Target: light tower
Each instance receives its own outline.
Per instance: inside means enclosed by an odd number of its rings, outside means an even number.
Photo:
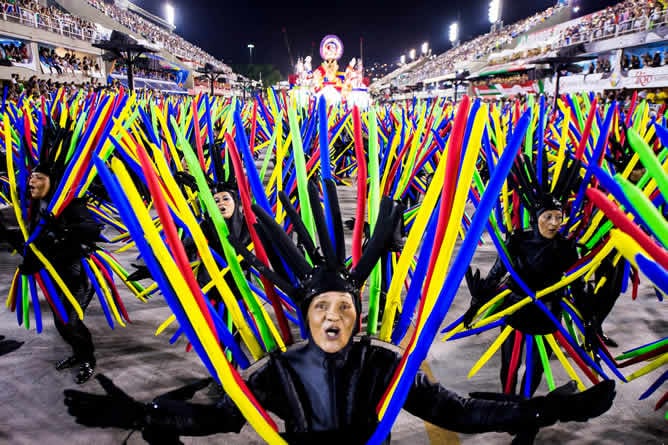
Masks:
[[[173,28],[175,24],[175,8],[169,3],[165,3],[164,7],[165,13],[165,19]]]
[[[488,14],[489,21],[491,25],[491,33],[501,29],[503,27],[503,23],[501,18],[502,4],[502,0],[491,0],[490,2]]]
[[[421,46],[421,52],[423,56],[427,56],[429,51],[429,44],[428,42],[424,42]]]
[[[247,46],[247,47],[249,50],[249,65],[252,65],[252,56],[253,50],[255,46],[254,44],[250,43]]]
[[[450,25],[449,30],[449,41],[452,43],[453,47],[457,47],[459,44],[459,27],[457,22],[454,22]]]

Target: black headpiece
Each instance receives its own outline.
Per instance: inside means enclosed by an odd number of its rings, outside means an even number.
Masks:
[[[526,154],[520,154],[517,158],[511,172],[509,183],[519,195],[525,206],[530,210],[534,223],[540,214],[548,210],[563,210],[564,205],[573,192],[578,189],[581,183],[580,169],[581,161],[568,158],[564,161],[558,176],[549,181],[546,173],[542,176],[542,181],[538,180],[534,166]],[[547,171],[547,163],[544,157],[544,172]]]
[[[327,194],[334,228],[334,240],[329,235],[317,183],[312,180],[309,184],[309,195],[319,242],[319,248],[309,234],[301,218],[284,192],[279,192],[279,197],[284,206],[297,240],[297,245],[273,218],[259,206],[253,205],[252,209],[258,219],[255,227],[269,257],[272,269],[267,268],[247,251],[241,250],[241,254],[262,273],[290,296],[298,306],[304,320],[310,303],[315,296],[330,291],[348,292],[352,295],[359,317],[361,313],[360,290],[380,257],[389,249],[394,229],[403,213],[403,205],[386,197],[382,199],[375,229],[363,253],[355,267],[350,270],[345,265],[346,258],[343,227],[335,183],[331,180],[326,180],[323,192]]]
[[[65,170],[66,162],[66,157],[72,137],[72,131],[51,125],[47,125],[44,136],[39,152],[39,156],[37,164],[32,168],[32,172],[41,173],[49,176],[52,182],[56,182],[60,180]]]

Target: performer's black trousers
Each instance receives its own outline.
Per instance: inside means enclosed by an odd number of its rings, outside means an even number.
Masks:
[[[64,294],[58,293],[67,313],[68,319],[67,323],[63,323],[54,311],[53,315],[56,328],[61,336],[67,344],[71,346],[74,356],[81,362],[88,362],[95,367],[96,362],[94,354],[94,347],[91,333],[79,317],[71,304]],[[94,290],[79,261],[70,263],[68,266],[59,268],[58,272],[83,310],[85,311],[93,296]]]

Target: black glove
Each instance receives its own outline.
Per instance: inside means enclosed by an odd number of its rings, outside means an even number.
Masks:
[[[145,405],[135,400],[120,389],[108,378],[102,374],[94,376],[106,392],[105,395],[93,394],[76,390],[64,390],[64,402],[68,409],[69,414],[76,418],[76,423],[92,427],[116,427],[126,429],[138,429],[144,425],[146,409]]]
[[[183,401],[191,399],[197,392],[206,387],[214,380],[210,376],[196,381],[192,383],[168,392],[156,397],[153,401],[153,403],[159,403],[168,400],[172,400]]]
[[[186,186],[192,189],[196,191],[197,187],[195,178],[191,175],[183,171],[180,171],[174,174],[174,178],[177,183],[182,186]]]
[[[127,281],[139,281],[145,279],[151,278],[151,275],[147,266],[143,265],[131,264],[136,270],[131,273],[127,278]]]
[[[485,400],[497,401],[502,402],[519,402],[527,400],[522,397],[522,396],[514,394],[510,394],[490,392],[473,392],[469,393],[469,397],[476,399]]]
[[[205,378],[163,394],[155,398],[152,403],[153,407],[152,414],[155,415],[159,412],[159,408],[154,408],[162,405],[169,404],[169,401],[183,401],[191,399],[195,393],[209,385],[214,380],[211,378]],[[150,444],[171,445],[177,445],[182,444],[179,438],[179,434],[165,425],[160,424],[152,426],[149,421],[142,431],[142,436],[145,441]]]
[[[477,268],[474,274],[470,265],[465,275],[467,286],[471,295],[471,301],[469,309],[464,313],[463,322],[466,327],[470,328],[473,319],[479,310],[489,298],[490,292],[489,288],[486,283],[486,280],[480,278],[480,270]]]
[[[527,405],[536,410],[538,423],[540,427],[552,425],[558,421],[565,422],[571,421],[584,422],[591,418],[599,416],[607,411],[611,406],[616,394],[615,389],[615,382],[611,380],[606,380],[582,392],[577,392],[576,382],[572,381],[556,389],[545,396],[536,397],[526,401]]]

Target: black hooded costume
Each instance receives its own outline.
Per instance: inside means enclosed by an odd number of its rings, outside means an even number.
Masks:
[[[334,353],[327,353],[311,339],[291,347],[286,352],[274,351],[247,370],[245,377],[248,387],[261,405],[285,421],[285,438],[290,444],[336,443],[361,444],[366,442],[378,424],[376,409],[400,361],[400,352],[392,346],[374,341],[367,337],[355,338],[356,328],[346,346]],[[248,252],[242,252],[248,262],[280,287],[296,301],[304,321],[311,301],[317,296],[330,291],[346,292],[351,295],[356,309],[358,328],[361,312],[360,289],[377,260],[386,250],[401,214],[400,206],[386,198],[381,202],[378,224],[356,266],[349,272],[345,266],[345,251],[341,218],[333,182],[326,181],[322,193],[328,193],[336,240],[328,238],[316,185],[311,183],[309,189],[320,246],[318,250],[286,195],[279,194],[297,234],[298,242],[314,264],[309,264],[299,249],[270,215],[257,206],[252,206],[259,222],[255,227],[262,238],[272,240],[267,245],[273,269],[269,269]],[[614,396],[614,382],[606,382],[584,393],[574,394],[569,390],[526,401],[502,401],[460,397],[418,372],[404,407],[413,414],[439,426],[466,433],[505,431],[513,433],[527,429],[533,430],[559,421],[576,420],[583,421],[607,410]],[[201,436],[224,432],[239,432],[246,421],[227,394],[214,404],[204,405],[161,397],[146,405],[135,401],[103,376],[98,376],[108,395],[97,395],[71,390],[65,391],[65,404],[80,424],[102,427],[111,426],[140,429],[149,443],[179,443],[178,436]],[[297,279],[298,285],[292,284],[276,260],[284,258]]]
[[[551,240],[542,235],[538,227],[538,219],[543,212],[554,210],[563,211],[563,202],[578,184],[579,161],[574,162],[564,170],[552,193],[546,192],[538,183],[529,160],[523,154],[515,164],[511,183],[524,201],[531,214],[532,230],[517,230],[510,234],[506,242],[506,249],[514,269],[523,282],[533,291],[538,291],[559,282],[565,274],[579,259],[575,240],[566,238],[559,232]],[[509,394],[516,394],[517,369],[513,370],[508,384],[511,360],[516,339],[517,332],[534,336],[554,333],[559,329],[549,316],[533,302],[519,309],[507,317],[506,323],[515,329],[504,342],[500,349],[502,354],[500,376],[502,386]],[[505,297],[498,310],[503,310],[525,299],[527,295],[511,276],[506,277],[508,271],[502,259],[498,257],[485,279],[479,279],[479,270],[474,274],[469,270],[467,281],[472,298],[470,307],[464,316],[464,325],[469,326],[478,310],[494,296],[502,285],[506,285],[512,292]],[[570,284],[575,303],[587,320],[591,320],[591,302],[583,280],[579,279]],[[562,317],[562,299],[568,296],[568,289],[564,287],[542,297],[541,301],[559,322]],[[532,354],[530,363],[532,379],[528,394],[533,395],[540,384],[543,368],[539,354]],[[519,352],[521,356],[524,345],[522,341]],[[547,349],[547,356],[551,356],[553,350]]]
[[[94,294],[94,289],[80,261],[96,248],[95,243],[100,240],[101,227],[92,217],[87,208],[85,199],[73,199],[57,217],[46,213],[48,201],[55,191],[64,171],[64,164],[51,153],[62,142],[67,142],[71,135],[61,128],[55,131],[51,129],[46,143],[50,147],[42,148],[39,164],[31,171],[49,176],[50,184],[47,195],[44,199],[31,201],[29,216],[29,233],[33,234],[41,224],[40,233],[34,242],[35,246],[45,255],[81,307],[85,311]],[[56,312],[52,310],[56,328],[61,336],[72,349],[72,355],[56,363],[56,369],[61,370],[80,364],[80,369],[74,380],[78,383],[83,383],[91,377],[96,363],[92,338],[90,332],[78,315],[69,300],[58,290],[60,299],[65,309],[68,319],[65,323]],[[22,234],[17,230],[12,235],[12,243],[17,250],[24,252],[24,259],[18,270],[25,275],[33,275],[44,267],[29,247],[23,247]]]

